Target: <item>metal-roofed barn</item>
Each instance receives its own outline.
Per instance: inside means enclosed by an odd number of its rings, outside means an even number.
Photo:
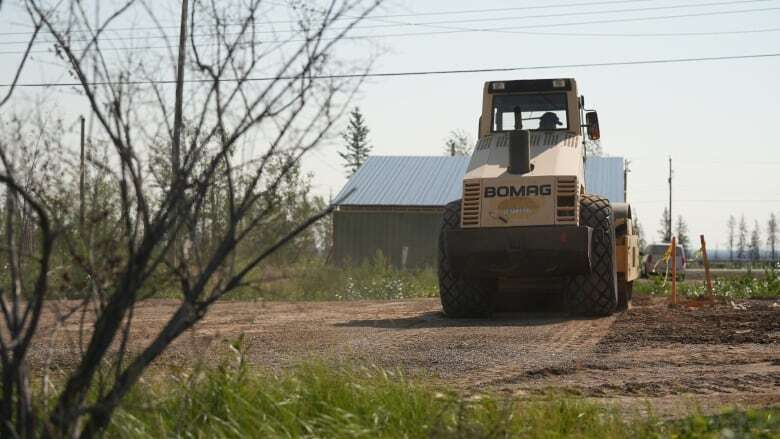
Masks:
[[[437,259],[437,242],[443,208],[446,204],[461,197],[462,179],[467,169],[470,158],[466,156],[371,156],[350,179],[337,197],[337,200],[354,189],[353,193],[341,202],[333,215],[333,258],[340,263],[360,263],[375,256],[380,250],[394,266],[409,268],[434,267]],[[604,195],[614,202],[624,202],[624,160],[618,157],[589,157],[586,163],[586,185],[588,192]]]

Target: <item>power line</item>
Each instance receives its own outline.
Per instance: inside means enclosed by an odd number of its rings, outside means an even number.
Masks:
[[[626,66],[661,64],[684,63],[771,58],[780,57],[780,53],[766,53],[762,54],[687,58],[642,60],[590,63],[532,66],[467,69],[437,70],[398,72],[385,72],[361,74],[314,75],[307,78],[314,79],[343,79],[373,77],[390,77],[423,76],[478,73],[489,73],[531,70],[541,70],[571,68],[584,68]],[[176,84],[175,80],[144,80],[142,81],[126,81],[108,82],[102,81],[86,83],[91,86],[117,85]],[[15,87],[77,87],[83,85],[78,82],[63,83],[59,82],[53,82],[47,83],[19,83]],[[300,76],[266,77],[260,77],[241,79],[244,82],[261,82],[266,81],[295,79]],[[183,81],[187,83],[211,83],[212,79],[193,79]],[[222,78],[220,82],[238,82],[239,79],[231,78]],[[8,87],[12,84],[0,84],[0,87]]]
[[[723,31],[684,32],[652,33],[573,33],[551,32],[523,32],[523,34],[545,36],[543,35],[552,36],[589,37],[671,37],[694,36],[715,36],[726,35],[749,34],[779,32],[780,28],[767,28],[765,29],[753,29],[745,30]]]
[[[529,34],[530,32],[516,30],[516,27],[486,28],[466,28],[442,25],[465,23],[550,18],[569,16],[590,15],[599,15],[609,13],[625,13],[700,7],[723,6],[750,3],[767,2],[776,0],[740,0],[702,3],[690,5],[679,5],[596,11],[587,11],[508,17],[475,18],[458,20],[450,20],[427,22],[407,22],[383,20],[379,17],[368,18],[368,20],[377,20],[387,23],[382,25],[354,26],[353,29],[375,29],[399,27],[422,27],[446,30],[442,32],[411,33],[406,35],[430,35],[442,33],[479,32],[491,32]],[[780,10],[780,6],[772,8],[757,8],[737,10],[643,17],[630,17],[574,22],[539,24],[523,25],[524,29],[613,23],[662,20],[668,19],[723,15],[773,11]],[[166,35],[150,35],[143,38],[136,38],[132,36],[112,37],[101,38],[100,41],[120,41],[145,40],[149,38],[166,38]],[[271,34],[288,33],[294,31],[278,31],[271,30],[254,32],[256,34]],[[0,45],[28,44],[28,41],[0,42]],[[359,38],[372,38],[401,35],[366,35]],[[33,44],[54,44],[55,40],[41,40]],[[80,39],[72,39],[71,42],[83,42],[90,41],[90,37]],[[214,33],[195,35],[195,37],[214,37]],[[129,30],[155,30],[158,28],[148,28],[138,27]],[[19,52],[0,52],[0,54],[10,54]],[[543,35],[551,35],[555,33],[539,33]],[[335,28],[330,30],[344,30],[344,28]],[[107,29],[113,32],[119,29]],[[274,40],[267,43],[281,42]],[[756,33],[744,31],[739,33]],[[0,35],[17,33],[0,33]],[[41,51],[34,51],[31,53],[41,53]]]
[[[500,12],[504,13],[508,11],[529,10],[557,9],[570,7],[593,6],[600,6],[616,4],[641,3],[654,2],[659,0],[612,0],[608,1],[579,2],[550,5],[541,5],[501,8],[492,8],[468,9],[449,11],[417,12],[411,13],[378,15],[366,17],[366,20],[376,20],[386,18],[412,17],[425,16],[448,15],[457,15],[479,13]],[[136,27],[114,28],[111,31],[157,30],[159,27],[150,26],[146,27]],[[0,32],[0,35],[30,35],[32,32]],[[287,20],[282,21],[267,21],[262,24],[279,24],[290,23],[293,21]],[[177,25],[161,26],[162,28],[173,29],[178,29],[178,23]],[[227,25],[238,26],[242,23],[228,23]],[[89,30],[75,30],[72,32],[89,32]],[[340,20],[354,19],[354,17],[345,17]],[[758,0],[761,1],[772,1],[770,0]]]
[[[590,6],[599,6],[615,4],[637,3],[640,2],[644,3],[657,1],[659,0],[622,0],[614,1],[599,1],[589,2],[569,3],[550,5],[541,5],[501,8],[470,9],[451,11],[425,12],[420,12],[400,14],[392,14],[372,18],[388,18],[409,17],[424,16],[447,15],[456,15],[477,13],[498,12],[525,10],[554,9],[571,7]]]
[[[514,31],[510,33],[535,36],[548,36],[571,37],[579,38],[584,37],[662,37],[722,36],[729,35],[756,34],[780,32],[780,28],[766,28],[762,29],[753,29],[725,31],[681,32],[647,33],[589,33],[521,31]],[[344,36],[342,40],[355,40],[400,37],[410,37],[468,32],[493,32],[506,33],[505,31],[489,30],[442,31],[432,32],[391,33],[387,34]],[[104,51],[132,51],[175,48],[172,44],[159,46],[116,47],[100,48]],[[292,39],[283,41],[277,39],[263,42],[265,44],[303,42],[303,39]],[[45,50],[31,50],[30,54],[41,54],[52,53],[51,49]],[[0,51],[0,55],[22,54],[24,51]],[[219,43],[202,43],[198,46],[213,46]],[[83,51],[74,49],[75,54]],[[44,61],[32,59],[42,63]],[[322,38],[326,41],[331,38]]]
[[[774,7],[770,8],[759,8],[724,11],[719,11],[671,15],[667,15],[644,17],[633,17],[571,22],[523,25],[523,29],[558,27],[600,24],[607,24],[633,22],[665,20],[669,19],[686,18],[726,15],[761,12],[778,11],[780,7]],[[528,32],[524,31],[519,31],[514,27],[484,28],[468,28],[443,26],[421,23],[409,23],[410,26],[421,26],[425,27],[445,29],[439,32],[424,32],[418,33],[418,35],[452,33],[475,32],[492,32],[524,34]]]
[[[329,162],[324,155],[315,149],[311,149],[310,151],[312,152],[320,158],[320,162],[324,164],[335,171],[340,173],[344,171],[344,170],[345,169],[339,168]]]
[[[566,17],[571,16],[595,15],[644,12],[662,10],[685,9],[690,9],[704,7],[723,6],[727,6],[752,3],[764,3],[773,1],[775,0],[742,0],[732,1],[725,1],[678,5],[656,6],[650,7],[606,10],[588,11],[568,12],[548,14],[517,16],[487,17],[485,18],[469,18],[457,20],[448,20],[418,23],[403,23],[407,25],[422,25],[453,24],[500,21]],[[376,27],[391,27],[395,25],[388,25],[384,26],[373,26]],[[720,12],[730,12],[728,11],[717,11]],[[399,24],[402,22],[394,22]]]
[[[664,37],[673,36],[718,35],[778,32],[780,28],[773,28],[753,30],[682,33],[643,34],[568,33],[538,32],[514,30],[514,27],[491,28],[467,28],[422,24],[424,23],[410,23],[409,26],[418,26],[441,29],[437,31],[411,32],[388,34],[345,36],[340,38],[346,40],[373,39],[379,38],[417,36],[452,34],[477,32],[488,33],[580,37],[583,36],[613,36],[617,37],[630,36],[660,36]],[[750,9],[745,10],[712,12],[706,13],[673,15],[669,16],[636,17],[607,20],[601,20],[561,23],[526,25],[524,29],[612,23],[644,21],[705,16],[774,11],[780,10],[780,6],[776,8]],[[171,45],[164,45],[160,46],[114,47],[100,49],[106,51],[129,51],[163,49],[175,48]],[[286,40],[274,39],[261,42],[265,44],[298,42],[305,40],[299,39]],[[25,51],[0,51],[0,55],[21,54]],[[31,54],[51,53],[51,49],[47,50],[30,50]],[[200,46],[212,46],[219,43],[202,43]],[[333,39],[325,36],[324,41]],[[134,38],[120,40],[132,41]],[[83,51],[73,49],[77,53]]]

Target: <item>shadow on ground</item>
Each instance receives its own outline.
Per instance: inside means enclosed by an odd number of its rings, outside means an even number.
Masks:
[[[455,319],[446,317],[442,311],[426,312],[411,316],[392,318],[358,319],[334,325],[342,327],[369,327],[393,329],[409,329],[455,327],[506,327],[539,326],[556,324],[576,320],[592,320],[588,318],[574,317],[565,312],[565,307],[560,294],[547,292],[520,293],[502,292],[495,297],[495,308],[497,312],[491,318],[465,319]]]

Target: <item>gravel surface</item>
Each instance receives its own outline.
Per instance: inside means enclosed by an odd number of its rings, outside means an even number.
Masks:
[[[443,318],[437,299],[381,301],[295,303],[219,302],[199,325],[174,343],[157,365],[189,365],[199,361],[215,362],[227,352],[226,345],[243,334],[249,360],[258,366],[282,369],[311,357],[328,361],[356,361],[403,369],[419,377],[445,383],[469,393],[491,390],[517,395],[533,395],[555,391],[570,392],[628,407],[651,408],[657,413],[675,415],[683,411],[716,409],[731,404],[766,406],[780,404],[780,301],[743,301],[709,307],[669,306],[660,299],[640,297],[629,311],[604,319],[573,319],[564,314],[547,312],[503,314],[491,319],[459,320]],[[36,367],[72,367],[78,343],[79,319],[75,316],[53,332],[53,309],[62,308],[64,303],[50,303],[43,321],[48,330],[36,342],[30,357]],[[150,300],[138,305],[130,345],[135,351],[150,341],[176,307],[175,300]]]

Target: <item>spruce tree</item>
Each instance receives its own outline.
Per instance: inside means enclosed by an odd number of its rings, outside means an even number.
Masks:
[[[748,239],[748,230],[744,214],[741,217],[739,224],[737,240],[737,258],[740,260],[744,259],[747,255]]]
[[[690,239],[688,235],[688,228],[687,224],[681,215],[679,215],[677,221],[676,229],[677,243],[682,246],[686,254],[690,254]]]
[[[770,256],[773,263],[776,259],[776,252],[777,240],[778,228],[777,219],[775,213],[771,213],[767,225],[767,246],[770,251]]]
[[[372,147],[368,142],[368,136],[369,130],[365,123],[365,119],[357,106],[350,113],[349,123],[346,129],[342,134],[345,144],[345,151],[338,154],[344,159],[348,177],[352,176],[357,170],[366,160]]]
[[[749,254],[750,259],[754,262],[760,260],[760,227],[758,221],[755,221],[753,230],[750,237]]]
[[[670,215],[668,207],[666,207],[663,212],[657,232],[661,242],[671,242],[671,238],[670,221],[669,215]]]

